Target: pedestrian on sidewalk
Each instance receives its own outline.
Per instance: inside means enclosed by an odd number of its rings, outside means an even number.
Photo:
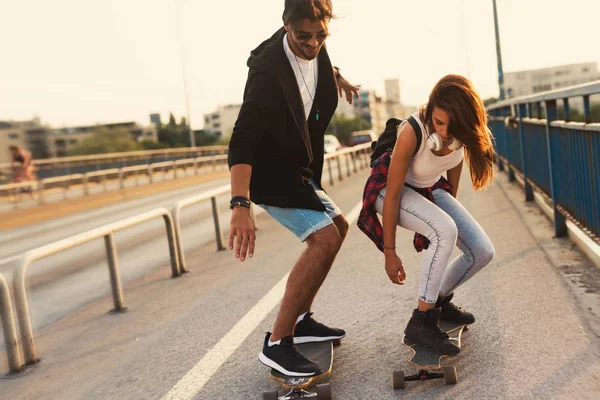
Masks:
[[[319,366],[301,354],[294,344],[339,339],[345,336],[344,330],[326,326],[312,318],[311,306],[318,291],[327,275],[348,231],[348,223],[341,211],[325,192],[321,185],[324,156],[324,134],[337,106],[339,95],[344,94],[351,104],[353,95],[358,97],[358,89],[343,78],[337,67],[333,67],[324,43],[329,35],[328,25],[333,16],[331,0],[285,0],[283,27],[252,51],[247,63],[249,70],[243,102],[229,145],[229,159],[232,194],[231,205],[232,211],[229,247],[241,261],[253,255],[255,248],[254,225],[249,211],[251,200],[308,245],[291,270],[281,305],[272,333],[267,333],[258,360],[288,376],[311,376],[320,374]]]
[[[406,277],[404,265],[396,251],[396,225],[415,232],[414,245],[418,252],[423,251],[418,288],[418,304],[404,331],[406,336],[427,348],[450,355],[458,354],[459,350],[438,327],[440,319],[460,324],[472,324],[475,320],[473,315],[452,303],[455,290],[493,260],[495,250],[485,231],[457,199],[457,195],[464,157],[470,170],[472,185],[475,190],[484,189],[493,179],[493,137],[488,128],[487,114],[482,101],[469,80],[459,75],[447,75],[437,83],[430,94],[428,103],[406,120],[401,121],[392,135],[396,135],[395,144],[374,161],[363,195],[363,205],[357,224],[385,255],[385,271],[394,284],[404,284]],[[451,261],[450,257],[456,245],[463,252]],[[376,215],[382,215],[383,227]]]
[[[13,145],[9,145],[9,151],[11,155],[11,166],[13,170],[13,182],[16,183],[35,180],[33,173],[34,171],[34,167],[32,163],[32,157],[30,152],[26,150],[19,146]]]

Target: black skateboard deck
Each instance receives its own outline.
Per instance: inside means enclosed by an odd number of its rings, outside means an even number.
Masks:
[[[442,360],[447,357],[452,357],[428,349],[415,343],[404,336],[402,344],[410,349],[412,353],[409,363],[420,368],[419,373],[405,377],[403,371],[395,371],[393,375],[393,383],[394,389],[405,388],[404,381],[412,381],[444,378],[447,384],[457,384],[457,376],[455,366],[442,367]],[[440,321],[440,327],[442,331],[447,333],[450,339],[460,348],[462,335],[463,331],[468,329],[467,325],[452,324],[444,321]]]
[[[296,345],[299,351],[305,356],[320,366],[322,373],[316,376],[302,377],[287,376],[274,369],[271,369],[271,377],[283,384],[283,390],[267,392],[263,394],[263,400],[281,400],[311,398],[322,400],[331,400],[331,389],[329,383],[316,386],[316,393],[303,390],[317,381],[322,379],[331,373],[333,358],[333,341],[328,341],[324,342],[319,342],[300,344]]]

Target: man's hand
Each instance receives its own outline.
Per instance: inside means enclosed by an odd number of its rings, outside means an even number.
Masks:
[[[391,253],[385,253],[385,269],[388,276],[392,283],[403,285],[405,283],[406,275],[402,262],[395,252]]]
[[[353,93],[357,99],[358,97],[358,92],[360,88],[359,86],[355,86],[351,84],[344,78],[340,75],[337,76],[336,82],[338,89],[339,96],[342,97],[342,91],[345,93],[348,103],[352,104]]]
[[[232,211],[230,227],[229,244],[229,250],[234,250],[234,238],[238,238],[235,242],[235,257],[240,259],[240,261],[244,261],[247,253],[250,258],[254,255],[255,241],[255,228],[249,208],[241,207],[235,207]]]

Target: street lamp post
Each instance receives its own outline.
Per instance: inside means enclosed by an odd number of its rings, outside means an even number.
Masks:
[[[499,92],[500,90],[499,96],[499,100],[505,100],[505,95],[504,80],[502,63],[501,52],[498,23],[497,12],[496,0],[493,0],[493,9],[495,29],[496,48],[497,58],[498,74]]]
[[[190,104],[188,88],[187,82],[186,61],[184,43],[184,38],[183,31],[184,27],[183,18],[183,9],[180,9],[181,13],[177,12],[176,24],[179,28],[178,31],[181,63],[182,71],[182,75],[186,108],[186,119],[188,128],[188,132],[190,141],[190,146],[195,148],[195,137],[191,128],[190,109]]]

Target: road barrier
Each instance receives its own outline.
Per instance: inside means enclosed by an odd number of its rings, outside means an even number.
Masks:
[[[224,145],[218,146],[208,146],[152,150],[99,154],[80,156],[62,157],[47,159],[35,159],[32,163],[36,170],[37,175],[43,179],[53,177],[65,175],[70,175],[76,173],[83,174],[94,171],[167,161],[172,161],[182,159],[190,159],[207,156],[227,154],[228,146]],[[12,167],[12,163],[0,163],[0,177],[4,171],[8,176]]]
[[[25,278],[28,267],[32,262],[101,237],[105,238],[105,246],[108,260],[114,307],[117,312],[125,310],[115,244],[113,233],[157,217],[163,217],[165,221],[170,253],[172,276],[175,277],[181,274],[178,259],[175,230],[171,213],[165,208],[158,208],[153,210],[100,227],[47,245],[28,251],[13,261],[17,266],[14,272],[14,279],[13,283],[15,302],[19,324],[24,357],[26,365],[31,365],[38,362],[33,334],[25,284]]]
[[[8,361],[9,373],[17,373],[23,371],[23,363],[21,358],[15,322],[9,288],[4,277],[0,273],[0,316],[2,323],[5,345],[6,345]]]
[[[137,176],[140,171],[144,171],[150,183],[155,183],[155,172],[160,170],[164,181],[167,171],[174,171],[174,179],[178,179],[177,170],[182,168],[187,176],[188,166],[193,166],[194,174],[198,175],[199,169],[208,166],[212,166],[212,170],[216,172],[218,165],[225,165],[228,155],[218,155],[162,162],[102,170],[88,172],[83,174],[74,174],[42,179],[38,181],[32,181],[0,185],[0,197],[5,196],[18,207],[22,197],[26,194],[30,194],[34,200],[41,204],[45,203],[45,195],[48,189],[63,188],[63,200],[67,199],[70,188],[75,184],[82,184],[84,196],[90,194],[91,181],[103,185],[103,191],[107,191],[107,184],[109,178],[118,179],[119,183],[118,189],[123,189],[125,180],[130,175],[134,174],[136,187],[138,183]]]
[[[592,239],[600,245],[600,137],[600,121],[591,122],[590,96],[600,95],[600,81],[590,83],[528,96],[517,97],[490,105],[488,109],[490,113],[489,123],[496,140],[499,170],[503,170],[506,163],[510,181],[515,181],[515,171],[521,172],[525,185],[525,201],[532,201],[534,187],[550,201],[553,212],[554,229],[557,237],[567,235],[566,219],[570,219]],[[584,122],[570,122],[571,110],[569,100],[577,100],[583,104],[583,114]],[[562,111],[561,120],[558,111]]]

